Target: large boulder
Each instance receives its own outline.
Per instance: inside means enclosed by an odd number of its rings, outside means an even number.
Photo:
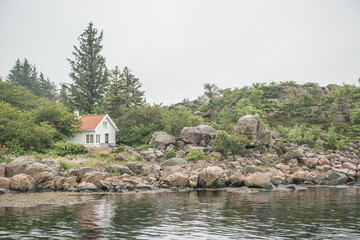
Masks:
[[[200,187],[215,188],[223,187],[226,185],[224,185],[222,177],[223,173],[223,169],[217,166],[209,166],[201,171],[199,174],[199,185]]]
[[[38,162],[33,162],[29,164],[23,169],[22,173],[29,175],[33,177],[38,174],[42,172],[50,172],[54,174],[57,174],[59,168],[55,167],[51,167],[45,164]]]
[[[99,172],[95,171],[93,172],[89,172],[84,175],[81,182],[85,182],[94,184],[95,185],[98,187],[102,187],[100,180],[104,180],[108,175],[107,173]]]
[[[155,132],[152,136],[152,138],[150,142],[154,147],[155,148],[162,150],[164,150],[171,144],[175,145],[176,144],[176,140],[174,136],[168,135],[167,133],[163,132]]]
[[[215,139],[217,131],[213,128],[207,125],[201,125],[197,127],[186,127],[181,131],[181,135],[180,136],[181,140],[187,143],[199,145],[203,146],[207,146],[210,142],[211,140]]]
[[[123,165],[117,164],[111,164],[106,167],[106,171],[109,173],[113,173],[121,175],[127,173],[131,172],[130,171],[129,167]]]
[[[55,177],[54,173],[48,172],[44,171],[46,172],[41,172],[33,176],[33,177],[35,181],[36,187],[38,189],[55,189],[55,181],[56,175]]]
[[[165,160],[163,163],[164,166],[170,166],[185,165],[189,163],[185,160],[186,159],[181,158],[170,158],[172,159]]]
[[[10,187],[11,181],[9,178],[4,177],[0,177],[0,188],[7,189],[11,188]]]
[[[33,190],[35,187],[35,181],[31,176],[24,174],[18,174],[14,176],[13,175],[10,179],[11,181],[10,185],[10,189],[15,190],[22,191]]]
[[[244,182],[247,187],[254,187],[267,188],[271,188],[272,186],[271,180],[269,176],[264,173],[257,172],[255,173],[250,175],[246,177]]]
[[[142,163],[138,161],[129,161],[131,162],[127,162],[126,165],[130,170],[136,174],[140,174],[143,173],[143,163]]]
[[[256,115],[247,115],[240,118],[239,119],[236,126],[235,131],[236,132],[244,131],[248,136],[250,141],[250,142],[249,146],[253,147],[262,146],[268,146],[272,144],[272,136],[271,131],[268,130],[258,114],[254,114]]]
[[[95,168],[91,167],[82,167],[78,169],[72,169],[70,170],[68,175],[71,176],[77,177],[75,178],[77,179],[75,180],[80,181],[86,173],[95,171]]]
[[[188,176],[187,174],[180,172],[176,172],[171,174],[165,178],[165,181],[169,186],[174,187],[186,187],[189,185]]]
[[[35,160],[33,157],[29,156],[22,156],[15,159],[9,163],[5,165],[6,171],[6,175],[7,177],[11,177],[16,175],[22,173],[25,168],[30,164],[36,161]]]
[[[328,177],[328,178],[325,184],[330,185],[336,185],[345,184],[347,181],[347,176],[345,174],[338,172],[332,172]]]

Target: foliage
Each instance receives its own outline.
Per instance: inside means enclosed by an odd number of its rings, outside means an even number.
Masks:
[[[166,160],[172,158],[176,157],[177,155],[175,151],[174,150],[170,150],[166,152],[164,156]]]
[[[153,133],[158,131],[162,131],[166,128],[165,117],[162,110],[159,106],[153,106],[146,105],[136,108],[132,108],[127,111],[124,115],[114,120],[117,125],[120,132],[117,135],[117,143],[121,143],[134,146],[148,143],[151,139]]]
[[[318,139],[321,132],[322,132],[320,128],[316,126],[311,127],[307,127],[304,125],[296,125],[292,127],[286,127],[279,125],[275,130],[279,133],[283,140],[283,141],[294,142],[292,143],[303,144],[307,144],[313,147],[316,143],[317,138]]]
[[[186,156],[185,159],[189,162],[195,162],[199,160],[205,160],[207,159],[204,152],[201,150],[193,150],[195,149],[191,150],[190,151]]]
[[[222,153],[226,158],[230,152],[233,157],[246,147],[249,143],[250,142],[248,138],[245,134],[240,132],[235,134],[235,133],[228,134],[224,131],[218,131],[216,139],[214,141],[214,150],[219,152]]]
[[[61,142],[57,142],[55,145],[55,150],[58,155],[63,156],[70,155],[83,154],[88,153],[88,148],[81,144],[76,144]]]
[[[0,145],[5,145],[9,150],[11,152],[19,154],[22,154],[26,151],[33,151],[42,152],[51,147],[53,143],[56,134],[56,130],[52,127],[46,122],[41,122],[37,124],[36,122],[29,112],[23,112],[13,107],[8,103],[0,102]]]
[[[48,98],[52,100],[56,100],[57,96],[57,90],[55,84],[51,82],[49,78],[45,78],[44,74],[41,72],[39,76],[38,75],[35,65],[31,65],[25,57],[23,64],[18,58],[13,68],[10,71],[8,78],[10,82],[15,84],[20,85],[28,89],[37,96],[44,97]]]
[[[79,110],[82,113],[94,113],[94,109],[97,105],[101,105],[108,86],[108,74],[105,62],[105,58],[100,53],[103,47],[101,44],[103,37],[103,31],[99,35],[97,29],[92,26],[94,25],[90,22],[88,26],[78,39],[80,44],[79,47],[74,46],[74,53],[73,51],[74,60],[66,59],[70,62],[71,70],[70,76],[74,82],[68,86],[69,96],[69,107]]]
[[[135,77],[127,67],[124,67],[122,74],[117,65],[114,69],[110,71],[111,86],[109,90],[106,95],[106,108],[111,116],[119,116],[118,109],[124,108],[137,107],[145,103],[144,96],[144,91],[141,91],[140,89],[142,85],[139,81],[139,79]]]
[[[44,152],[51,147],[55,140],[63,139],[67,136],[70,136],[78,130],[76,126],[79,122],[74,114],[69,112],[67,108],[61,104],[55,103],[49,99],[37,97],[28,90],[23,87],[6,82],[0,82],[0,145],[6,145],[11,153],[23,154],[30,151]]]
[[[171,135],[177,137],[179,137],[182,130],[185,127],[199,126],[203,123],[203,119],[199,116],[196,116],[192,114],[190,110],[184,109],[173,109],[168,111],[166,110],[162,110],[164,111],[165,119],[165,123],[164,123],[166,126],[165,131]]]
[[[336,128],[333,126],[329,128],[327,133],[326,136],[326,143],[329,148],[334,149],[341,150],[344,148],[345,144],[345,140],[344,139],[338,140],[339,136],[336,132]]]

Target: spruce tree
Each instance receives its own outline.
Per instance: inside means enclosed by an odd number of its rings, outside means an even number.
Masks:
[[[124,68],[122,73],[117,65],[114,69],[110,71],[111,86],[106,96],[106,109],[111,116],[118,117],[122,115],[126,110],[132,107],[136,107],[140,106],[145,102],[144,97],[144,91],[141,91],[140,89],[142,85],[139,80],[139,79],[135,77],[127,67]]]
[[[108,75],[105,63],[105,58],[100,53],[103,47],[101,44],[103,37],[103,30],[99,35],[97,29],[93,27],[93,23],[90,22],[88,26],[78,39],[80,44],[79,47],[74,46],[74,53],[73,51],[74,60],[67,59],[71,66],[71,73],[68,75],[72,78],[73,83],[69,85],[69,98],[73,109],[77,109],[84,113],[93,113],[96,108],[101,104],[107,89],[108,83]]]
[[[10,71],[8,78],[9,81],[18,85],[25,87],[30,90],[37,96],[44,97],[54,100],[56,99],[56,92],[57,90],[55,84],[48,78],[45,79],[44,73],[40,73],[39,78],[38,75],[37,70],[35,65],[31,65],[27,59],[25,58],[23,63],[18,59],[15,63],[14,67]]]
[[[40,96],[42,96],[48,98],[52,100],[56,100],[57,96],[57,89],[54,83],[50,81],[50,79],[49,78],[45,78],[43,73],[41,72],[38,79],[40,91]]]

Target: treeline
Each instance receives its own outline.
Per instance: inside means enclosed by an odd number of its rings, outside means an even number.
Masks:
[[[56,85],[47,77],[46,79],[42,72],[38,73],[35,65],[31,65],[25,57],[23,63],[18,59],[8,75],[8,79],[11,83],[19,85],[24,87],[28,89],[37,96],[44,97],[48,98],[52,100],[57,100],[57,90]]]

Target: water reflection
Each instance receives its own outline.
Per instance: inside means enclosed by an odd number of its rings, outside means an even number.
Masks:
[[[280,239],[298,238],[315,239],[337,239],[344,237],[351,239],[360,239],[360,189],[355,187],[346,189],[332,188],[314,188],[304,191],[297,191],[261,192],[253,194],[242,194],[234,192],[208,191],[197,191],[174,193],[145,193],[96,196],[97,201],[84,204],[60,207],[45,206],[34,208],[0,208],[0,238],[15,239],[32,238],[42,236],[47,236],[53,239],[219,239],[259,239],[263,238]]]

